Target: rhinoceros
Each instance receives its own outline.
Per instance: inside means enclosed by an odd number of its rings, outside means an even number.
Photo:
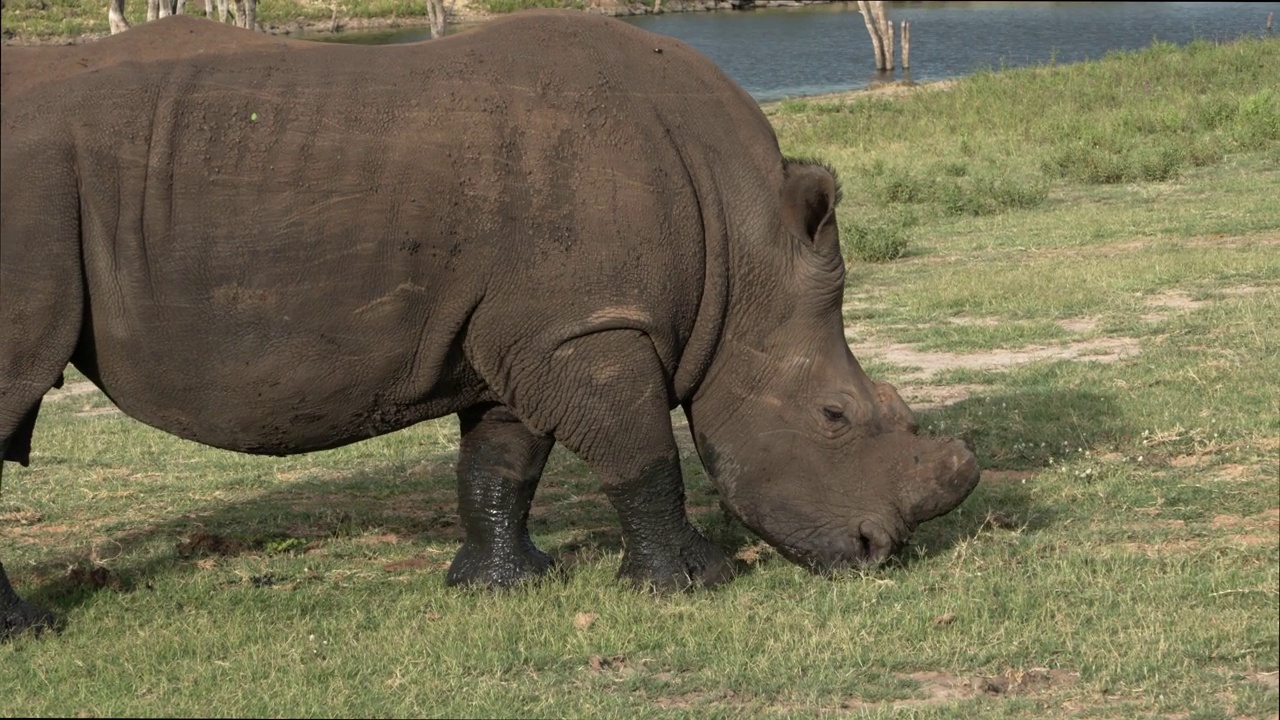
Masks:
[[[459,417],[458,510],[465,537],[447,573],[446,583],[506,587],[547,572],[554,562],[531,541],[526,521],[549,450],[561,442],[593,469],[620,518],[624,547],[618,576],[663,591],[730,580],[734,565],[688,521],[672,410],[683,408],[699,455],[728,512],[791,560],[819,572],[881,563],[922,523],[956,507],[979,482],[978,462],[962,441],[918,435],[911,411],[891,385],[870,380],[846,345],[841,315],[845,273],[836,223],[837,178],[819,162],[785,158],[760,107],[710,61],[681,42],[605,18],[550,11],[518,14],[464,34],[412,45],[369,47],[291,41],[176,16],[83,47],[3,49],[3,200],[0,263],[0,457],[26,465],[40,401],[70,362],[133,418],[185,439],[246,454],[293,455],[349,444],[453,413]],[[49,621],[47,612],[19,598],[0,565],[0,608],[6,633]]]

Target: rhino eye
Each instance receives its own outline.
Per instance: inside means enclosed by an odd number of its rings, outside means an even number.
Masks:
[[[843,420],[845,417],[843,409],[839,406],[835,405],[826,405],[822,407],[822,413],[825,419],[832,422],[837,422]]]

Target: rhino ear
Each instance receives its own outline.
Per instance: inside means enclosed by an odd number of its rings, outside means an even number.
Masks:
[[[839,255],[839,242],[835,211],[841,196],[841,189],[834,171],[821,163],[799,160],[787,160],[784,165],[784,184],[782,194],[782,214],[784,223],[792,235],[807,240],[814,249],[825,254],[832,253]]]

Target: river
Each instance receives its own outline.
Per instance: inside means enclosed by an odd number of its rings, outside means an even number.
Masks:
[[[911,80],[925,82],[962,76],[982,69],[1073,62],[1099,58],[1112,51],[1139,49],[1156,40],[1184,44],[1197,39],[1230,40],[1246,35],[1263,35],[1268,12],[1280,15],[1280,2],[890,2],[890,19],[911,22]],[[624,18],[625,22],[685,41],[708,56],[758,101],[863,88],[873,81],[903,77],[900,69],[892,75],[875,72],[869,36],[855,2],[804,7],[653,15]],[[430,37],[423,28],[369,34],[350,33],[335,39],[348,42],[396,43],[417,41]]]

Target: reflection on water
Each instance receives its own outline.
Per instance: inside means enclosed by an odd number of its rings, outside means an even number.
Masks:
[[[911,79],[920,82],[960,76],[982,69],[1034,65],[1054,60],[1065,63],[1098,58],[1111,51],[1138,49],[1158,40],[1183,44],[1199,38],[1222,40],[1263,33],[1268,12],[1280,13],[1280,2],[894,2],[889,12],[891,20],[908,20],[912,25]],[[796,8],[668,14],[627,18],[625,22],[683,40],[707,55],[759,101],[859,88],[884,77],[875,73],[868,34],[854,2]],[[338,40],[378,43],[412,42],[430,38],[426,28],[339,36]]]

